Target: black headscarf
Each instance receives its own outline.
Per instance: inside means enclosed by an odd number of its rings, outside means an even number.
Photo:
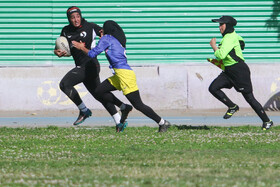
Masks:
[[[235,20],[233,17],[229,16],[223,16],[218,19],[212,19],[212,22],[224,23],[226,24],[226,28],[224,32],[225,33],[222,33],[223,36],[227,35],[226,34],[234,32],[234,26],[238,25],[237,24],[236,18]]]
[[[234,31],[234,26],[231,24],[230,23],[226,23],[226,27],[225,31],[221,34],[224,36],[229,33],[235,32]]]
[[[122,28],[114,21],[110,20],[109,20],[105,22],[104,22],[103,26],[104,34],[108,34],[113,36],[120,42],[123,47],[126,47],[126,38],[125,33],[124,33]]]

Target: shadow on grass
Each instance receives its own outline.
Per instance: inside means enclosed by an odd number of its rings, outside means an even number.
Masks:
[[[188,125],[190,126],[186,125],[175,125],[175,127],[179,130],[210,130],[210,128],[205,125],[203,126],[194,126]]]

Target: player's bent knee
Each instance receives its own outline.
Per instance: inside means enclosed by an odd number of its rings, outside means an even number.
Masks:
[[[59,86],[62,91],[65,91],[65,86],[63,82],[60,82]]]
[[[65,82],[61,81],[59,85],[59,86],[62,92],[63,91],[65,93],[71,92],[69,91],[76,88],[73,87],[75,86],[69,85],[68,86]]]
[[[98,100],[100,100],[98,101],[102,100],[103,94],[105,93],[103,93],[97,89],[93,92],[93,97]]]
[[[208,91],[212,94],[216,94],[214,93],[218,90],[216,89],[215,88],[215,87],[211,85],[210,85],[208,89]]]

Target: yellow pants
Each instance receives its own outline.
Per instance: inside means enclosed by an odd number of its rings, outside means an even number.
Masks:
[[[112,76],[108,78],[109,82],[118,90],[120,90],[122,91],[124,95],[126,95],[133,92],[138,90],[138,88],[136,80],[136,76],[133,70],[121,69],[115,69],[114,67],[115,74]]]

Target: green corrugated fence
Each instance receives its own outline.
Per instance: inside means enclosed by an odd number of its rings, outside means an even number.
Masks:
[[[246,44],[244,55],[248,63],[280,63],[280,47],[278,39],[278,30],[275,28],[268,28],[266,24],[273,14],[273,6],[278,1],[266,0],[242,0],[236,1],[208,0],[198,0],[194,1],[186,0],[165,1],[151,0],[112,0],[108,1],[98,0],[93,1],[85,0],[76,1],[72,0],[44,0],[40,1],[34,0],[14,0],[6,1],[0,0],[0,66],[40,66],[73,64],[72,58],[58,58],[53,53],[54,43],[64,25],[68,24],[66,13],[67,8],[74,5],[79,7],[82,11],[83,17],[102,26],[103,22],[109,19],[117,21],[123,28],[127,36],[127,54],[129,63],[135,65],[174,64],[186,64],[207,63],[205,59],[213,56],[213,52],[209,44],[211,37],[217,37],[218,43],[221,39],[221,35],[217,23],[212,23],[211,19],[220,17],[222,15],[230,15],[234,17],[239,21],[236,30],[240,35],[244,37]],[[98,58],[103,65],[108,63],[103,53]],[[277,19],[273,21],[277,24]]]

